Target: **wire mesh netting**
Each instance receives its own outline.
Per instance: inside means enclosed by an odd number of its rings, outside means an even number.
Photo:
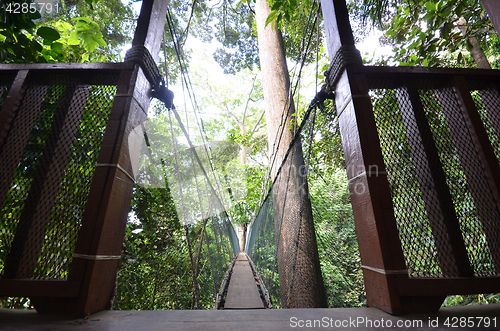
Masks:
[[[471,95],[478,110],[486,130],[487,130],[489,139],[493,147],[496,156],[500,163],[500,114],[497,109],[500,109],[500,91],[497,85],[491,82],[487,84],[479,80],[469,80],[469,87],[471,90]]]
[[[499,218],[498,210],[491,198],[491,193],[461,111],[455,92],[447,82],[438,80],[394,83],[393,81],[373,78],[368,85],[374,87],[371,96],[389,181],[400,238],[409,274],[413,277],[436,277],[465,275],[468,267],[460,266],[460,260],[469,260],[474,275],[496,275],[494,263],[488,242],[497,242],[497,229],[490,227],[485,231],[484,224]],[[460,257],[460,249],[464,251],[465,257]]]
[[[345,169],[342,164],[333,164],[343,159],[337,120],[334,108],[325,113],[310,109],[303,116],[304,120],[296,132],[297,142],[291,146],[288,157],[292,158],[299,153],[304,157],[303,168],[297,169],[283,167],[281,175],[277,176],[249,230],[246,251],[252,259],[270,295],[273,307],[280,308],[289,306],[291,294],[297,297],[300,302],[300,294],[313,291],[311,285],[306,282],[297,285],[296,279],[301,279],[311,266],[311,261],[300,261],[293,253],[290,261],[280,260],[276,244],[290,236],[294,245],[288,249],[295,250],[302,245],[299,238],[302,228],[285,223],[287,218],[292,218],[293,210],[289,204],[295,200],[292,185],[298,187],[300,200],[310,200],[322,277],[327,294],[328,307],[358,307],[364,304],[365,297],[359,253],[356,238]],[[279,263],[287,265],[290,271],[286,270],[290,278],[284,281],[278,267]],[[276,217],[277,211],[273,203],[276,198],[281,209],[278,213],[282,217]],[[300,210],[299,214],[303,215],[305,210]],[[301,182],[299,178],[307,180]]]
[[[227,211],[239,189],[240,182],[228,177],[225,166],[238,155],[238,148],[226,142],[207,141],[193,111],[180,111],[168,109],[161,103],[153,100],[148,121],[135,129],[129,139],[141,142],[130,153],[138,156],[139,162],[134,168],[136,183],[130,216],[127,228],[127,236],[118,274],[118,285],[114,309],[213,309],[216,296],[231,261],[239,251],[239,242]]]
[[[118,74],[96,75],[89,77],[82,73],[66,74],[41,74],[34,71],[27,77],[26,90],[9,133],[1,149],[1,158],[6,161],[0,163],[1,182],[9,184],[1,188],[0,235],[0,273],[6,278],[65,279],[67,275],[79,229],[108,116],[112,104],[118,78]]]
[[[14,80],[15,76],[14,74],[3,74],[1,75],[0,76],[0,110],[3,105],[8,94],[10,88]]]

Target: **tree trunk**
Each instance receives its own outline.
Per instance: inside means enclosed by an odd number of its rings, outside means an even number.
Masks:
[[[245,249],[246,243],[247,225],[245,224],[243,225],[239,225],[240,240],[239,245],[240,243],[240,250],[242,253]]]
[[[302,172],[304,168],[304,162],[300,140],[298,140],[288,158],[272,191],[277,250],[277,256],[282,304],[286,308],[303,308],[326,307],[327,303],[320,267],[311,206],[308,193],[307,178]],[[282,36],[280,31],[275,23],[265,27],[265,22],[270,12],[269,5],[263,0],[257,0],[255,10],[256,14],[260,59],[261,64],[268,131],[269,151],[271,163],[271,175],[274,179],[294,134],[288,129],[295,111],[292,98],[289,94],[290,84]]]
[[[198,288],[197,276],[196,267],[193,256],[191,240],[190,239],[190,234],[189,229],[187,225],[186,224],[184,228],[185,230],[186,239],[188,246],[188,251],[190,262],[191,268],[192,282],[193,286],[192,299],[191,309],[195,308],[196,309],[200,309],[201,307],[200,302],[200,298]]]
[[[490,69],[492,68],[486,56],[477,39],[474,35],[470,35],[472,36],[467,37],[472,46],[472,50],[470,51],[471,55],[477,64],[477,68]],[[463,17],[460,17],[458,21],[458,26],[464,36],[466,36],[467,28],[467,23]]]

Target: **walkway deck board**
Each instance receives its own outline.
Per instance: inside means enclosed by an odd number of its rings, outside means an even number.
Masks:
[[[263,309],[264,307],[248,260],[245,253],[239,253],[233,269],[228,288],[227,295],[224,306],[224,309]]]
[[[380,331],[409,330],[421,331],[472,330],[484,330],[484,324],[479,326],[480,317],[489,317],[490,325],[486,330],[498,329],[499,323],[500,304],[478,306],[456,307],[444,307],[436,314],[415,314],[403,316],[392,316],[375,308],[296,309],[263,309],[241,310],[199,310],[115,311],[103,311],[90,316],[84,319],[49,315],[40,315],[33,311],[25,311],[0,308],[0,331],[38,331],[42,330],[59,331],[132,331],[144,330],[151,331],[219,331],[223,330],[254,331],[272,330],[277,331],[309,330],[316,329],[306,327],[305,321],[323,320],[333,321],[333,327],[317,327],[316,330],[350,330],[354,331],[370,329]],[[455,317],[471,317],[476,327],[466,328],[449,328],[443,324]],[[377,327],[370,327],[369,323],[381,324],[382,319],[385,326]],[[394,327],[399,323],[406,324],[409,328],[400,328]],[[345,323],[344,327],[335,327],[336,322]],[[439,326],[435,326],[433,322],[438,322]],[[492,326],[495,320],[496,328]],[[354,325],[349,322],[355,321]]]

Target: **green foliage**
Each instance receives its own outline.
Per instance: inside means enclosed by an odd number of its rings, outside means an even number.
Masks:
[[[465,306],[476,305],[491,304],[500,303],[500,294],[480,294],[476,295],[460,295],[448,296],[444,302],[442,306]]]
[[[255,65],[259,66],[259,55],[255,31],[256,29],[254,15],[250,6],[246,6],[239,3],[233,11],[231,7],[217,13],[218,21],[215,26],[216,30],[215,39],[221,43],[223,47],[218,47],[214,54],[214,58],[224,69],[225,73],[234,74],[239,71],[246,68],[253,69]],[[228,8],[235,4],[227,4]]]
[[[474,35],[481,43],[489,44],[496,33],[479,0],[444,0],[416,1],[410,0],[404,1],[382,0],[364,0],[361,8],[364,19],[371,18],[376,26],[385,32],[383,41],[393,47],[394,54],[392,59],[401,65],[408,65],[466,67],[474,66],[474,62],[469,55],[472,46],[467,38]],[[464,37],[458,26],[458,21],[460,17],[464,18],[467,24],[467,31]],[[494,58],[499,58],[494,50],[490,55]],[[488,52],[489,47],[483,49]]]
[[[114,302],[114,309],[138,310],[149,309],[193,309],[195,304],[192,273],[194,269],[200,300],[200,309],[213,309],[215,294],[218,290],[225,272],[233,255],[228,238],[221,234],[222,226],[220,217],[216,216],[188,226],[181,226],[169,188],[146,188],[135,186],[132,204],[132,210],[127,223],[125,240],[118,275],[116,296]],[[193,264],[191,262],[187,236],[189,236]]]
[[[121,61],[120,56],[122,46],[126,43],[131,42],[136,23],[136,18],[133,13],[131,4],[125,4],[120,0],[100,0],[96,1],[88,0],[74,0],[70,1],[66,0],[63,4],[63,8],[58,15],[45,18],[44,24],[52,25],[58,22],[65,22],[74,26],[75,23],[74,19],[80,17],[87,18],[91,21],[97,23],[99,27],[93,26],[85,29],[93,34],[93,39],[102,39],[108,47],[98,46],[91,58],[97,55],[102,57],[106,61]],[[87,1],[93,1],[90,6]],[[93,45],[92,41],[89,46]]]
[[[298,6],[298,2],[295,0],[270,0],[269,3],[271,8],[271,12],[266,21],[266,26],[272,22],[276,21],[279,26],[283,21],[283,19],[289,22],[293,21],[292,20],[292,16],[294,12]]]
[[[87,17],[70,18],[73,25],[60,19],[51,18],[51,20],[43,19],[38,11],[25,14],[16,14],[3,10],[0,14],[0,60],[5,63],[14,62],[22,63],[59,62],[85,62],[104,61],[108,59],[106,53],[107,45],[103,38],[99,25]],[[19,3],[25,2],[18,0]]]
[[[233,74],[245,68],[250,70],[259,65],[256,25],[251,1],[225,1],[220,5],[210,6],[206,1],[195,1],[190,8],[190,2],[186,3],[180,0],[172,1],[173,19],[173,28],[178,36],[181,44],[183,45],[189,32],[203,41],[210,41],[214,38],[223,45],[217,48],[214,54],[214,58],[223,68],[225,72]],[[296,2],[294,8],[286,14],[289,19],[281,21],[280,28],[283,32],[284,42],[289,56],[294,59],[299,59],[305,46],[301,39],[305,36],[306,27],[315,31],[311,20],[309,27],[307,23],[312,8],[316,3],[311,0]],[[175,72],[177,67],[174,47],[167,47],[166,56],[169,72],[174,72],[172,79],[176,79]],[[171,37],[167,34],[165,39],[168,46],[172,41]],[[316,47],[316,38],[313,38],[310,48]],[[306,62],[310,63],[314,59],[307,57]]]
[[[364,289],[360,258],[354,224],[346,173],[344,169],[338,168],[332,172],[325,172],[319,169],[310,173],[308,180],[314,219],[322,272],[325,286],[328,293],[329,307],[360,307],[364,305],[366,296]]]
[[[187,246],[183,236],[183,232],[177,216],[174,204],[168,189],[148,189],[135,187],[132,203],[132,213],[126,228],[126,233],[117,281],[117,291],[113,309],[137,310],[146,309],[189,309],[191,305],[191,296],[192,286]]]
[[[2,9],[0,13],[0,61],[4,63],[16,60],[19,62],[37,62],[39,52],[41,52],[43,48],[39,42],[29,37],[34,34],[35,26],[33,20],[38,19],[41,17],[38,11],[34,12],[29,12],[25,14],[18,14],[6,10],[6,4],[2,3]],[[21,4],[26,1],[19,0],[10,2]],[[29,1],[30,5],[33,1]]]
[[[234,224],[248,224],[258,208],[262,191],[267,189],[264,184],[267,176],[267,139],[265,129],[265,117],[263,113],[262,102],[263,97],[261,84],[257,77],[258,73],[246,69],[233,76],[227,76],[226,82],[217,84],[204,77],[209,77],[208,73],[197,72],[197,84],[202,88],[206,89],[210,92],[203,96],[201,104],[202,111],[217,111],[220,116],[204,121],[204,126],[210,139],[226,141],[238,147],[232,159],[228,160],[221,159],[217,160],[215,166],[223,171],[223,182],[230,191],[233,205],[229,213]]]

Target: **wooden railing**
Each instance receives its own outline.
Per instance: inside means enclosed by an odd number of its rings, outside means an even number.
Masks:
[[[354,63],[346,66],[334,83],[335,101],[345,158],[368,303],[394,314],[409,312],[438,310],[447,295],[500,292],[499,261],[498,243],[500,239],[500,174],[498,152],[499,127],[498,123],[500,74],[498,70],[368,67]],[[345,0],[321,0],[328,51],[331,60],[343,47],[353,48],[354,41]]]
[[[448,294],[500,293],[500,71],[494,70],[415,68],[411,67],[355,67],[349,69],[351,89],[359,91],[338,114],[344,146],[352,146],[358,137],[347,134],[346,121],[363,129],[363,135],[369,144],[361,145],[362,158],[348,159],[347,168],[368,299],[368,303],[393,313],[437,310]],[[356,98],[369,98],[370,103],[356,109],[347,106]],[[366,214],[367,207],[373,210],[373,219]],[[381,292],[387,293],[386,300],[381,300]],[[383,157],[374,159],[377,154]]]
[[[134,183],[133,163],[138,161],[139,156],[134,149],[141,137],[133,132],[146,121],[152,86],[157,83],[149,70],[158,55],[167,7],[163,0],[143,0],[131,49],[147,49],[153,57],[144,59],[133,57],[131,63],[0,65],[0,296],[28,296],[38,312],[77,314],[81,316],[101,310],[110,309]],[[149,66],[143,65],[147,59]]]
[[[0,296],[28,296],[39,311],[60,310],[53,307],[68,305],[63,310],[75,313],[77,304],[82,304],[82,297],[86,295],[102,296],[109,306],[120,255],[124,228],[134,183],[127,141],[131,129],[145,119],[146,112],[138,106],[130,107],[135,101],[130,92],[129,81],[139,70],[133,63],[108,64],[0,65],[0,82],[2,94],[0,98],[0,207],[1,230],[0,239],[1,259]],[[88,289],[91,283],[99,284],[95,290]]]

